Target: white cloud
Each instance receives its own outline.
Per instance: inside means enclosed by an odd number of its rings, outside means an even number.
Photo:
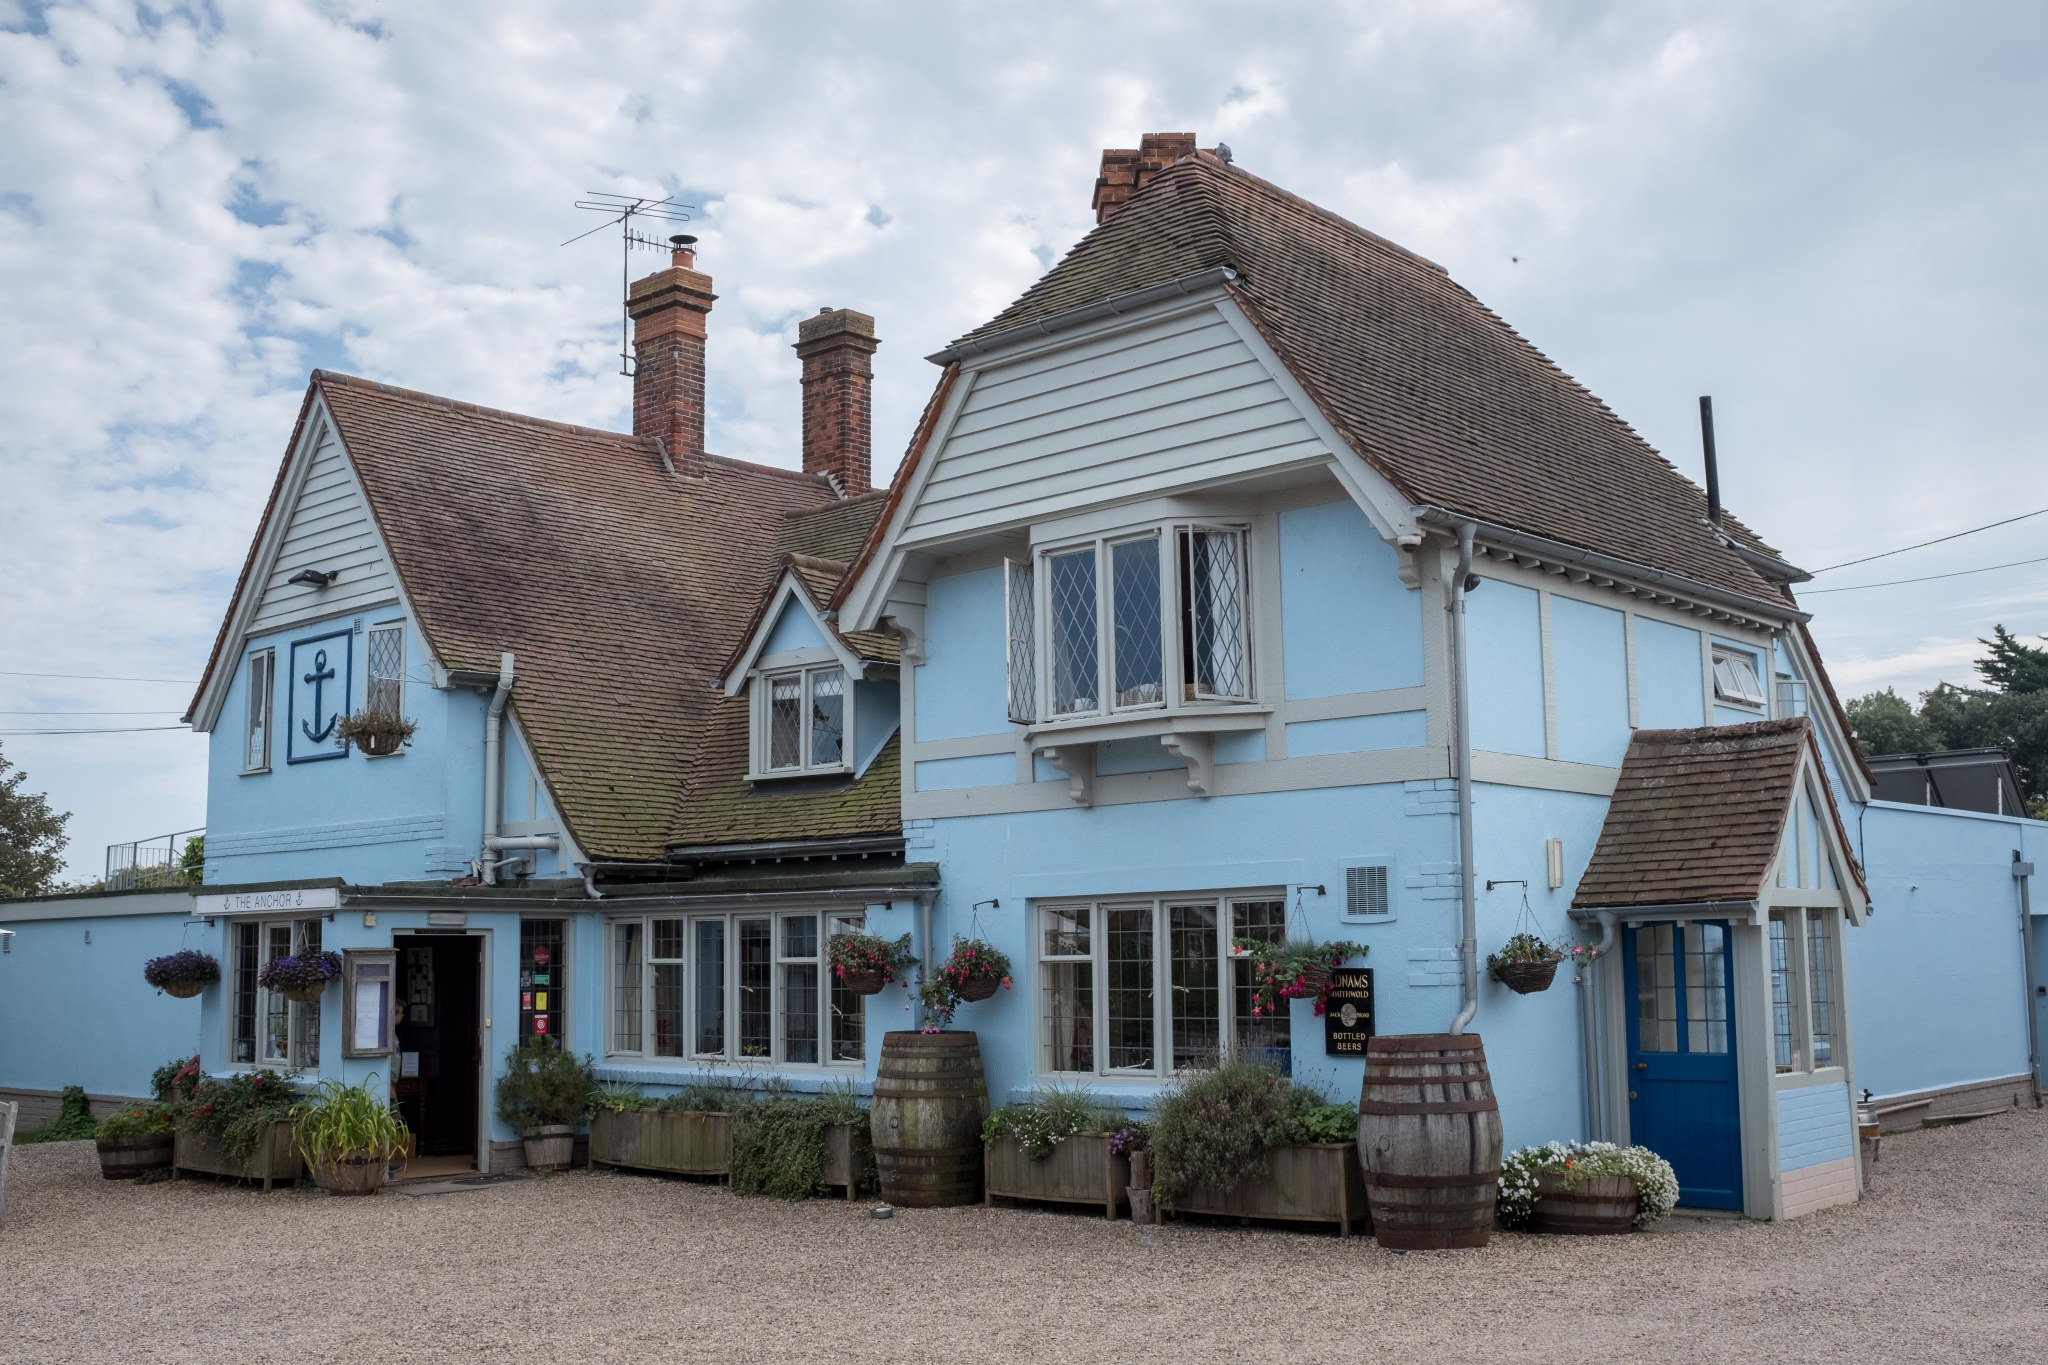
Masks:
[[[1241,163],[1435,258],[1690,469],[1694,395],[1717,393],[1730,504],[1798,559],[1826,563],[1979,522],[2042,492],[2034,386],[2042,351],[2028,308],[2048,281],[2032,226],[2048,218],[2042,18],[2007,8],[1754,4],[1704,12],[1676,4],[1384,3],[1246,8],[1225,4],[967,7],[861,1],[824,8],[711,3],[611,11],[547,0],[395,7],[358,0],[232,0],[154,11],[110,0],[0,3],[0,280],[10,337],[0,388],[0,535],[11,554],[0,610],[4,668],[196,678],[313,364],[544,415],[622,426],[628,394],[616,372],[618,256],[604,233],[568,248],[583,191],[674,192],[701,207],[702,260],[722,295],[712,318],[713,446],[728,453],[793,464],[798,427],[794,321],[822,304],[859,307],[878,316],[877,463],[901,452],[935,374],[920,357],[995,313],[1086,230],[1097,149],[1170,128],[1230,141]],[[1959,674],[1994,618],[2026,634],[2048,629],[2043,575],[1811,599],[1845,690]],[[200,742],[147,735],[0,741],[76,818],[75,867],[96,865],[99,845],[203,820]],[[0,709],[181,707],[181,688],[0,677]],[[2034,529],[1896,562],[1917,573],[2021,558]]]

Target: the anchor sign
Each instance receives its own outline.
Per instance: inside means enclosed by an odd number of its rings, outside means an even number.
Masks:
[[[336,677],[336,671],[328,665],[327,650],[321,649],[316,652],[311,672],[304,675],[303,681],[313,686],[313,718],[299,722],[305,737],[316,744],[325,742],[333,733],[339,718],[339,709],[328,715],[317,732],[313,724],[323,716],[323,689],[326,682]]]

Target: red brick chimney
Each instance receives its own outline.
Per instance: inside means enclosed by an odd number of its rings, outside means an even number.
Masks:
[[[830,476],[845,497],[863,493],[871,489],[872,357],[878,345],[872,316],[853,310],[826,308],[799,324],[799,341],[794,345],[802,364],[803,416],[803,471]]]
[[[633,434],[660,439],[672,464],[685,477],[703,474],[705,427],[706,317],[714,302],[711,278],[694,270],[694,238],[686,238],[674,249],[671,267],[632,283],[626,304],[633,323],[633,348],[635,356]]]
[[[1102,155],[1100,175],[1095,185],[1092,206],[1097,212],[1098,224],[1105,221],[1127,201],[1179,159],[1196,151],[1196,135],[1192,133],[1149,133],[1142,135],[1138,149],[1105,149]]]

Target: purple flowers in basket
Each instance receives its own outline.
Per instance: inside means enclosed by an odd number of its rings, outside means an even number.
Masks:
[[[188,983],[206,985],[218,981],[221,973],[218,961],[210,955],[193,949],[185,949],[178,952],[149,960],[144,967],[145,980],[151,986],[161,990],[174,985]]]
[[[258,973],[258,983],[267,990],[283,991],[319,988],[343,973],[342,957],[333,951],[314,951],[277,957],[265,964]]]

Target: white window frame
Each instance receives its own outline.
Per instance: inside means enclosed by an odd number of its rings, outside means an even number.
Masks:
[[[325,997],[310,1004],[287,1000],[262,986],[253,978],[271,958],[269,946],[273,933],[289,933],[292,953],[318,950],[322,945],[322,918],[245,919],[228,921],[229,966],[226,1055],[229,1065],[243,1069],[282,1070],[296,1069],[313,1073],[319,1071],[319,1051],[325,1044],[320,1035],[320,1015]],[[238,1019],[244,969],[252,974],[249,986],[254,995],[253,1035],[250,1039],[252,1059],[242,1060],[236,1057]],[[268,1023],[274,1005],[283,1005],[286,1015],[285,1057],[265,1056],[269,1033]],[[245,969],[236,942],[237,932],[247,926],[256,931],[256,955],[254,963]],[[313,1047],[312,1062],[293,1062],[308,1043]],[[312,1037],[304,1036],[310,1022]]]
[[[855,677],[837,657],[790,666],[764,669],[754,674],[749,687],[753,699],[751,722],[753,737],[749,781],[847,773],[853,769],[855,726]],[[816,678],[835,672],[842,679],[840,760],[835,763],[812,763],[812,700]],[[776,682],[797,679],[800,723],[798,764],[773,767],[773,693]]]
[[[1236,996],[1238,967],[1247,959],[1230,946],[1237,934],[1237,905],[1273,901],[1281,906],[1281,927],[1284,934],[1287,915],[1284,889],[1261,889],[1046,899],[1031,906],[1029,952],[1033,974],[1031,1004],[1034,1022],[1033,1073],[1047,1082],[1158,1081],[1180,1073],[1173,1060],[1172,963],[1168,909],[1177,906],[1214,906],[1218,913],[1218,1037],[1221,1056],[1233,1057],[1246,1046],[1237,1036]],[[1108,1066],[1109,1006],[1107,913],[1112,909],[1150,906],[1152,927],[1153,1065],[1139,1068]],[[1045,967],[1066,961],[1090,964],[1091,1028],[1094,1067],[1087,1072],[1050,1066],[1053,1040],[1048,1036],[1046,992],[1051,978]],[[1083,909],[1089,914],[1089,950],[1084,954],[1047,954],[1046,933],[1051,915]]]
[[[1768,704],[1757,654],[1745,649],[1714,644],[1709,653],[1715,704],[1764,712]],[[1742,671],[1746,671],[1747,679],[1745,683]]]
[[[268,647],[249,654],[248,689],[244,735],[243,776],[270,772],[274,727],[275,699],[275,648]]]
[[[406,639],[405,622],[401,620],[372,625],[367,632],[365,644],[365,664],[366,686],[363,709],[367,712],[387,714],[402,720],[404,713],[404,691],[406,679]],[[375,670],[378,636],[395,635],[398,666],[398,673],[381,678]],[[388,708],[378,706],[377,697],[380,680],[393,684],[392,705]]]
[[[1252,579],[1253,536],[1249,523],[1203,519],[1175,519],[1053,540],[1034,546],[1029,572],[1035,612],[1029,642],[1038,723],[1098,721],[1132,715],[1249,705],[1257,702],[1255,637],[1258,629]],[[1232,535],[1238,542],[1237,586],[1241,621],[1238,645],[1243,683],[1241,696],[1204,693],[1182,661],[1193,650],[1193,592],[1183,593],[1180,566],[1182,547],[1197,533]],[[1116,689],[1116,646],[1113,553],[1116,546],[1154,537],[1159,558],[1161,696],[1118,701]],[[1047,566],[1051,558],[1084,550],[1093,552],[1096,596],[1096,675],[1092,707],[1057,711],[1054,704],[1056,635],[1053,620],[1053,575]],[[1025,637],[1018,631],[1007,629],[1012,649]],[[1033,723],[1016,714],[1013,705],[1011,721]],[[1024,676],[1012,663],[1012,678]]]
[[[710,1064],[732,1063],[765,1070],[811,1073],[858,1073],[865,1069],[868,1042],[863,997],[835,988],[828,947],[831,935],[862,930],[866,913],[858,907],[792,910],[683,911],[607,917],[605,924],[604,1056],[651,1065],[687,1070]],[[739,931],[742,922],[766,920],[770,928],[769,954],[771,1039],[768,1056],[747,1055],[740,1046],[742,994]],[[723,1048],[717,1052],[696,1050],[698,925],[712,921],[723,925]],[[817,969],[818,1062],[787,1062],[785,967],[814,964]],[[638,925],[641,934],[639,1047],[620,1047],[618,1039],[618,932],[623,925]],[[682,981],[679,1005],[681,1033],[673,1054],[655,1051],[656,965],[677,965]],[[817,954],[792,958],[784,953],[787,922],[807,917],[817,921]],[[655,958],[656,921],[676,921],[682,925],[682,957]],[[855,1023],[848,1033],[859,1037],[861,1055],[834,1061],[839,1017]],[[835,1017],[834,993],[841,995],[841,1013]]]
[[[1772,907],[1765,932],[1768,951],[1776,924],[1785,925],[1787,976],[1787,1003],[1791,1024],[1790,1065],[1780,1067],[1776,1060],[1777,1035],[1774,1014],[1771,1045],[1774,1074],[1780,1077],[1802,1077],[1842,1067],[1844,1040],[1841,911],[1822,907]],[[1815,1015],[1813,946],[1812,933],[1816,917],[1827,917],[1827,974],[1831,989],[1826,1021],[1831,1056],[1826,1063],[1814,1064]],[[1777,1006],[1774,982],[1770,1000],[1774,1012]],[[1775,975],[1775,966],[1767,955],[1767,968]]]

